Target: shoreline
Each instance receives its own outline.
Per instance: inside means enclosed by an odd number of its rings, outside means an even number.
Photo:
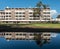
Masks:
[[[7,26],[8,27],[0,27],[0,32],[60,32],[60,28],[39,28],[27,27],[18,27],[20,28],[16,27],[12,28]]]

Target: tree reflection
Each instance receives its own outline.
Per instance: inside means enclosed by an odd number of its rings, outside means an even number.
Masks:
[[[37,45],[42,46],[43,46],[43,45],[48,43],[49,45],[50,41],[50,35],[46,33],[44,34],[42,33],[38,34],[34,34],[34,38]],[[46,37],[45,35],[46,34]]]

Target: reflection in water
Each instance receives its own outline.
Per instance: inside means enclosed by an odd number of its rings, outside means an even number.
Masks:
[[[51,33],[41,33],[39,34],[35,34],[35,40],[37,44],[37,45],[42,46],[43,46],[43,44],[49,43],[51,38]]]
[[[53,34],[49,32],[50,33],[46,32],[36,32],[38,33],[34,32],[36,33],[31,32],[33,33],[29,32],[1,32],[0,35],[0,37],[2,37],[6,39],[7,41],[14,40],[34,40],[35,41],[37,45],[42,46],[43,46],[43,45],[48,43],[49,44],[52,37],[56,37],[56,34],[53,33]]]
[[[51,37],[56,37],[57,35],[57,33],[53,33],[52,32]]]

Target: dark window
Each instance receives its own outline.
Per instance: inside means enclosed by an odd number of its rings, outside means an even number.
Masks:
[[[22,35],[27,35],[25,34],[24,34]]]
[[[8,17],[7,15],[6,17]]]
[[[18,13],[21,14],[21,12]]]
[[[23,17],[25,17],[24,15]]]
[[[5,13],[8,14],[8,12]]]
[[[15,13],[18,14],[18,12]]]
[[[21,16],[20,16],[18,17],[23,17]]]
[[[29,17],[34,17],[32,16],[31,16]]]
[[[10,34],[8,35],[13,35],[11,34]]]
[[[30,34],[31,37],[33,34]]]
[[[10,15],[9,17],[11,17]]]
[[[44,36],[50,36],[50,34],[44,34]]]
[[[7,33],[6,35],[8,35]]]
[[[18,34],[17,34],[15,35],[20,35]]]
[[[18,17],[17,15],[16,17]]]
[[[23,35],[21,34],[20,34],[18,35]]]
[[[0,12],[1,14],[5,14],[5,12]]]
[[[29,12],[29,14],[34,14],[31,12]]]
[[[11,12],[8,13],[11,14]]]

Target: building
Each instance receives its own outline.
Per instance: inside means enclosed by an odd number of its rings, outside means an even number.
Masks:
[[[41,21],[50,21],[51,20],[50,9],[50,8],[43,9],[42,7],[41,13],[42,17],[40,19],[40,16],[36,16],[36,17],[33,16],[34,10],[34,9],[38,9],[36,8],[7,8],[9,7],[5,8],[4,10],[0,10],[0,23],[5,23],[3,24],[8,23],[34,23],[32,22],[36,23],[35,22],[37,23]]]
[[[51,38],[51,33],[43,32],[42,33],[36,32],[38,33],[30,32],[1,32],[0,35],[0,39],[2,37],[6,39],[7,40],[37,40],[34,38],[38,37],[36,38],[40,40],[42,39],[43,40],[47,40],[48,42]]]

